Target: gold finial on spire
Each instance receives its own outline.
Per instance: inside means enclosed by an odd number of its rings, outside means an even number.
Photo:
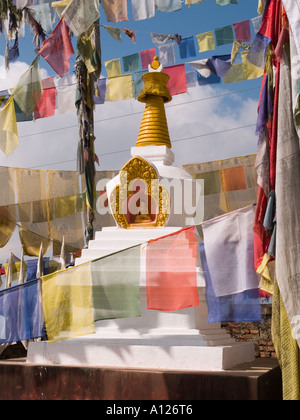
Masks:
[[[137,147],[155,145],[157,146],[164,145],[171,148],[171,144],[167,122],[164,105],[164,103],[170,102],[172,98],[168,89],[167,84],[170,78],[167,74],[162,72],[162,66],[159,61],[157,56],[155,56],[152,65],[149,65],[149,72],[143,75],[144,87],[137,98],[141,103],[146,103],[146,107],[144,113],[136,145]]]
[[[155,56],[151,65],[149,65],[148,70],[149,68],[149,72],[161,72],[163,67],[161,63],[160,65],[159,58],[158,56]]]

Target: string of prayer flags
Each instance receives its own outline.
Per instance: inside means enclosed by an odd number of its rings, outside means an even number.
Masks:
[[[124,72],[131,72],[138,71],[140,68],[140,57],[139,53],[136,53],[131,55],[125,56],[122,58],[123,62],[123,66]]]
[[[254,235],[253,228],[255,209],[253,205],[242,209],[237,210],[204,222],[202,224],[207,262],[214,292],[216,297],[232,295],[247,290],[257,289],[259,284],[259,280],[254,267]]]
[[[184,63],[179,65],[171,66],[163,68],[165,69],[162,71],[170,76],[169,82],[168,80],[167,86],[172,96],[184,93],[188,92],[187,91],[187,86],[185,72],[185,67]]]
[[[92,297],[91,263],[87,263],[42,277],[42,295],[43,309],[48,341],[55,342],[66,339],[95,333],[94,324],[94,317]]]
[[[155,14],[155,1],[153,0],[131,0],[133,19],[136,20],[142,20],[150,18],[154,18]]]
[[[208,323],[225,322],[252,322],[261,321],[261,316],[260,293],[259,289],[247,290],[240,293],[227,296],[217,297],[215,295],[210,276],[205,251],[205,244],[201,243],[200,246],[200,253],[201,263],[206,285],[206,300],[208,307]]]
[[[0,109],[0,149],[8,156],[19,146],[19,142],[16,117],[14,103],[12,95],[6,103],[2,109]]]
[[[173,12],[182,9],[182,7],[181,0],[155,0],[156,7],[159,11],[164,12]]]
[[[34,118],[37,119],[50,117],[55,114],[56,100],[56,90],[54,82],[54,78],[48,78],[42,80],[43,88],[43,92],[40,100],[36,106],[34,110]]]
[[[184,59],[188,57],[194,57],[196,56],[196,52],[194,38],[192,35],[191,37],[187,38],[182,38],[181,43],[181,44],[179,47],[179,51],[181,59]]]
[[[110,22],[115,22],[128,21],[128,19],[127,0],[114,0],[114,3],[110,0],[102,0],[102,6],[106,15],[107,21]]]
[[[100,17],[99,6],[99,0],[88,0],[84,1],[80,0],[71,0],[67,6],[64,10],[61,15],[65,20],[70,29],[74,34],[77,38],[81,36],[83,32],[87,31],[91,27],[94,22],[98,21]]]
[[[227,26],[215,29],[216,45],[219,46],[227,44],[233,43],[234,39],[234,36],[232,24]]]
[[[130,74],[126,75],[111,77],[108,79],[108,83],[106,97],[108,101],[119,101],[123,100],[132,99],[133,97],[133,89],[132,76],[133,75]]]
[[[173,311],[188,307],[199,306],[199,296],[197,286],[197,276],[196,272],[197,258],[197,240],[195,227],[191,227],[182,230],[175,233],[149,242],[146,249],[146,279],[147,301],[148,309],[166,311]]]
[[[139,291],[140,277],[140,247],[138,246],[114,254],[91,262],[91,269],[92,289],[94,316],[94,321],[109,319],[137,317],[141,317]]]
[[[236,39],[242,41],[246,42],[250,42],[251,40],[251,31],[250,22],[251,21],[248,20],[244,21],[236,23],[233,24],[233,28],[235,33]]]
[[[199,52],[203,52],[211,50],[215,50],[215,45],[214,32],[212,31],[208,31],[210,32],[203,33],[196,36],[198,42]]]
[[[121,65],[120,58],[116,58],[118,59],[113,59],[105,62],[105,67],[109,78],[112,77],[121,75],[122,71],[121,69]]]
[[[153,60],[156,55],[156,48],[152,48],[152,49],[145,50],[140,52],[141,61],[142,67],[142,69],[148,69],[148,66],[152,64]]]
[[[40,280],[35,280],[5,290],[0,292],[0,344],[10,343],[39,338],[45,338],[45,332],[43,324],[42,308],[40,296]]]
[[[13,88],[12,96],[14,100],[19,106],[23,113],[27,116],[33,112],[41,97],[43,88],[42,89],[42,84],[40,68],[39,63],[39,55],[34,60],[29,68],[20,78],[18,83],[14,89]]]

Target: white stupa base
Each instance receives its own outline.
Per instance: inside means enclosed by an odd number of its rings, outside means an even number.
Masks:
[[[205,297],[205,288],[199,287],[200,302],[199,306],[172,312],[153,311],[147,309],[145,287],[140,287],[141,317],[102,321],[95,323],[96,334],[70,339],[55,343],[41,342],[30,342],[27,357],[27,363],[47,365],[91,366],[121,368],[172,370],[181,371],[220,371],[230,369],[238,364],[250,362],[255,360],[254,343],[238,343],[225,332],[218,323],[212,324],[207,324],[207,307]]]

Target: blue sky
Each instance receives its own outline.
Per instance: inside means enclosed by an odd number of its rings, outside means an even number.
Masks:
[[[249,81],[225,85],[193,88],[186,94],[176,96],[167,108],[167,116],[177,165],[196,162],[226,158],[256,152],[257,141],[254,127],[247,127],[256,123],[256,112],[261,78]],[[181,11],[170,13],[156,12],[155,18],[138,21],[133,20],[131,10],[131,1],[128,0],[129,21],[113,24],[106,21],[105,14],[101,5],[100,10],[101,14],[100,23],[118,27],[137,30],[136,45],[123,33],[121,43],[115,40],[101,27],[101,40],[103,73],[106,77],[104,61],[125,56],[153,47],[150,33],[178,33],[185,38],[257,16],[257,0],[238,0],[238,5],[217,6],[215,0],[204,0],[202,4],[189,7],[183,6]],[[75,114],[66,114],[32,122],[18,123],[20,146],[11,156],[7,157],[0,152],[0,166],[39,167],[53,169],[76,169],[77,127],[77,119]],[[101,164],[98,170],[119,170],[130,157],[130,147],[135,145],[144,106],[133,100],[98,105],[95,110],[96,149]],[[26,39],[20,39],[20,60],[12,65],[10,72],[6,73],[0,68],[0,90],[13,85],[35,56],[31,33],[26,29]],[[193,60],[231,52],[231,45],[229,44],[196,56]],[[56,75],[41,56],[40,64],[43,69],[43,77]],[[5,48],[4,36],[0,35],[0,56],[4,54]],[[176,64],[182,63],[176,46]],[[75,55],[71,60],[71,71],[75,63]],[[248,128],[231,131],[233,129],[244,126]],[[218,132],[214,137],[213,132]]]

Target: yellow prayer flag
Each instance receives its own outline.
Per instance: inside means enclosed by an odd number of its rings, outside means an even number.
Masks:
[[[241,53],[244,71],[245,76],[246,80],[254,79],[263,76],[264,72],[264,69],[261,68],[256,66],[253,64],[247,59],[248,51],[245,51]]]
[[[18,146],[19,142],[16,117],[14,103],[12,96],[11,96],[3,108],[0,112],[0,148],[7,156],[11,154]]]
[[[42,299],[47,337],[50,342],[54,342],[71,338],[95,333],[94,324],[94,316],[92,298],[91,263],[87,263],[42,277]]]
[[[227,84],[233,83],[246,80],[245,79],[244,68],[243,63],[239,63],[241,64],[233,64],[228,72],[224,77],[224,83]]]
[[[112,77],[121,75],[122,71],[121,70],[121,65],[120,58],[116,58],[118,59],[115,59],[108,61],[105,62],[106,72],[107,70],[108,77]]]
[[[109,78],[108,80],[108,84],[107,91],[106,100],[113,101],[117,101],[129,99],[133,98],[133,89],[132,76],[133,75],[130,74],[126,75]]]
[[[199,52],[202,52],[210,50],[215,50],[215,45],[214,34],[213,30],[208,32],[197,35],[197,39],[199,48]]]

